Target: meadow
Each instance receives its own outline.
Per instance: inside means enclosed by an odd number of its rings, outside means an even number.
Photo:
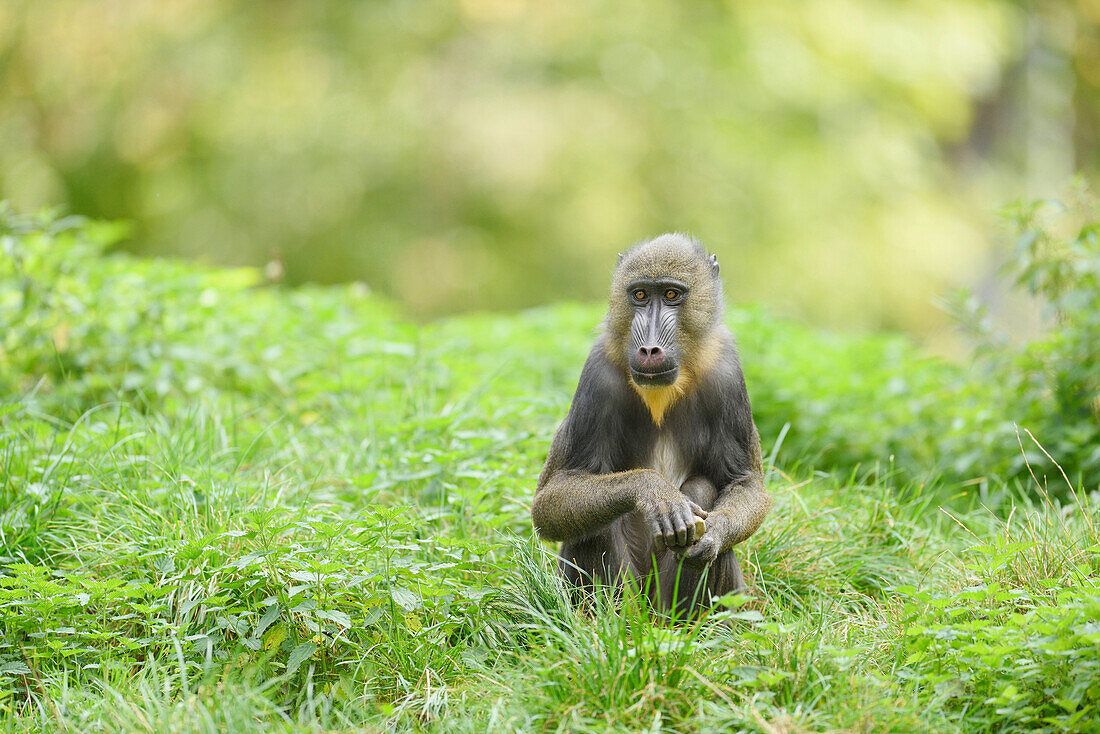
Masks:
[[[1100,299],[1096,268],[1096,224],[1060,241],[1021,210],[1017,278],[1061,314],[1056,329],[1021,346],[989,339],[973,360],[953,362],[929,356],[905,335],[856,335],[814,330],[757,308],[730,307],[725,317],[739,340],[776,506],[759,532],[740,549],[752,594],[721,599],[707,618],[671,624],[628,595],[576,609],[553,574],[553,547],[533,540],[529,512],[534,483],[602,313],[602,304],[563,304],[515,313],[478,313],[418,324],[363,285],[287,288],[265,282],[258,271],[212,269],[115,253],[121,225],[1,210],[0,224],[0,731],[580,731],[911,732],[1100,731],[1100,518],[1090,497],[1100,471],[1095,371]]]

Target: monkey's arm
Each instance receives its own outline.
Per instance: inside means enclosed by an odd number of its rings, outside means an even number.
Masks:
[[[765,490],[760,438],[754,424],[750,440],[750,466],[743,475],[719,491],[719,495],[712,513],[711,524],[714,522],[713,515],[718,514],[718,522],[727,525],[727,534],[719,551],[723,551],[743,541],[755,533],[762,523],[772,504],[772,500]]]
[[[592,534],[627,512],[642,509],[653,526],[654,535],[668,538],[671,546],[677,542],[675,538],[693,538],[695,514],[706,517],[706,513],[659,474],[647,468],[601,474],[575,469],[560,469],[561,430],[553,443],[545,466],[540,476],[532,508],[533,523],[539,535],[546,540],[572,540]]]
[[[570,540],[591,534],[620,516],[636,508],[639,485],[649,481],[644,470],[633,470],[608,474],[594,474],[578,470],[559,470],[553,472],[539,484],[532,508],[532,519],[536,530],[541,537],[548,540]]]
[[[750,457],[749,466],[742,474],[720,490],[714,506],[707,516],[707,532],[701,540],[685,551],[684,556],[688,561],[706,563],[713,561],[718,555],[751,536],[760,527],[772,504],[772,500],[765,490],[761,446],[758,432],[753,424],[750,437]]]

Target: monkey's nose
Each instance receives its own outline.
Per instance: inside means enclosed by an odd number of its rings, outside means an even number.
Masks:
[[[641,346],[638,351],[638,359],[642,366],[649,368],[659,366],[664,360],[664,354],[662,349],[658,346]]]

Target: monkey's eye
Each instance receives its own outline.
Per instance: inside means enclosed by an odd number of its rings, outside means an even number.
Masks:
[[[641,289],[637,289],[632,294],[635,300],[640,301],[645,300],[646,296],[645,291]]]
[[[668,289],[665,293],[665,298],[671,301],[676,299],[680,295],[677,291],[673,289]]]

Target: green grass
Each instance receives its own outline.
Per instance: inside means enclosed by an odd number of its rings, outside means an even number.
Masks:
[[[601,308],[565,304],[517,314],[468,316],[417,326],[360,287],[288,290],[261,286],[248,271],[219,272],[97,254],[113,231],[9,216],[1,243],[11,258],[0,269],[0,383],[6,396],[0,410],[0,731],[536,730],[799,731],[1091,731],[1100,717],[1100,535],[1093,507],[1054,473],[1045,491],[989,473],[965,484],[942,451],[953,442],[1000,457],[1041,453],[1029,437],[964,436],[996,410],[994,386],[920,353],[903,338],[819,334],[756,310],[731,310],[765,446],[776,509],[741,551],[754,594],[726,600],[708,619],[676,626],[655,618],[630,594],[575,609],[553,575],[552,549],[531,539],[529,500],[554,427],[565,413]]]

